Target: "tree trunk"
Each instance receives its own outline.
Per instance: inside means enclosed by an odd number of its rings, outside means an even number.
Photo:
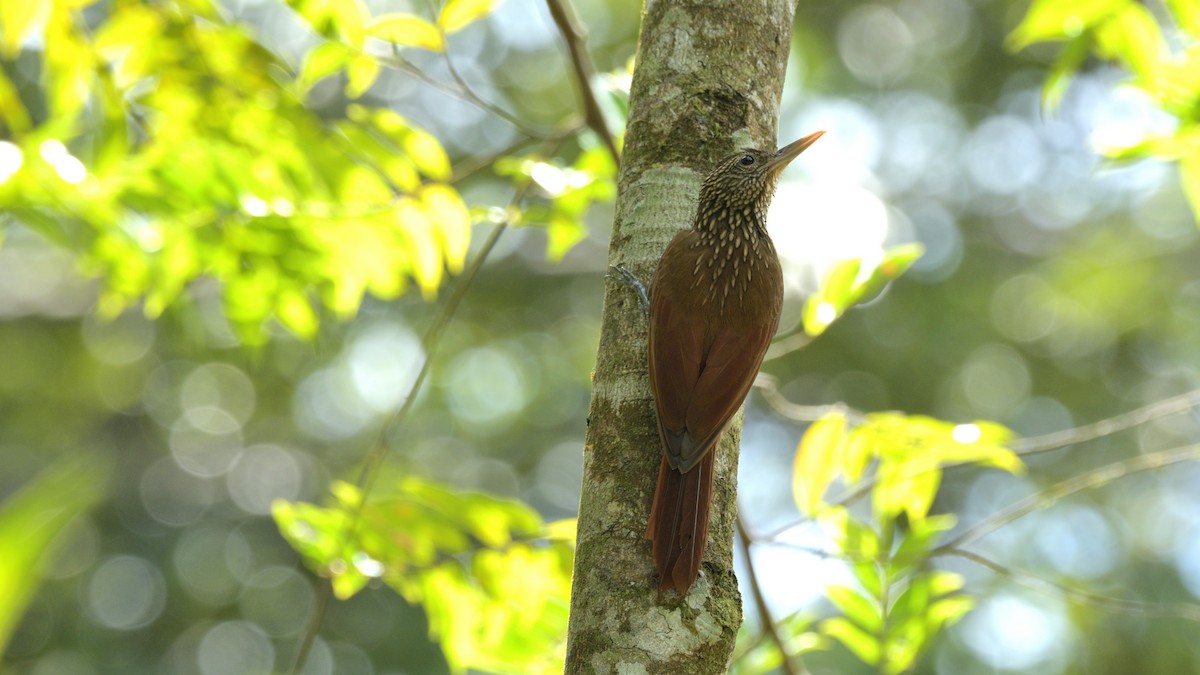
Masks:
[[[684,599],[672,591],[658,594],[645,530],[661,452],[647,376],[646,321],[633,289],[609,282],[605,297],[602,327],[588,421],[566,667],[568,673],[666,672],[725,673],[741,620],[741,601],[732,567],[732,541],[736,510],[736,474],[740,416],[718,448],[714,502],[703,574]],[[777,117],[791,35],[794,6],[790,0],[647,0],[643,16],[609,257],[648,281],[661,252],[674,234],[690,224],[701,179],[718,158],[743,146],[775,149]]]

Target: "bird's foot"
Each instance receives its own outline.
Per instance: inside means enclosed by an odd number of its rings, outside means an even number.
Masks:
[[[650,304],[646,287],[635,274],[623,266],[619,264],[610,266],[610,273],[606,274],[606,277],[615,281],[620,284],[632,287],[636,291],[644,314],[648,317]]]

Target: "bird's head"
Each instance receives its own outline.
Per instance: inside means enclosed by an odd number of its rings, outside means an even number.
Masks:
[[[706,177],[701,187],[700,203],[714,205],[718,203],[731,208],[759,207],[765,210],[774,192],[779,175],[790,162],[826,132],[818,131],[785,146],[774,152],[757,149],[744,149],[724,157]]]

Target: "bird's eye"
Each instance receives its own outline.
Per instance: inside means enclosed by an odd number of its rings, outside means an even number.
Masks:
[[[746,154],[742,156],[740,160],[740,164],[744,166],[749,166],[754,164],[755,160],[754,156]]]

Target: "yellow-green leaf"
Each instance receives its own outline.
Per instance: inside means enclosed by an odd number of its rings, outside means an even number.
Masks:
[[[1164,37],[1154,17],[1146,7],[1131,3],[1096,29],[1097,50],[1102,54],[1119,61],[1141,79],[1142,86],[1152,93],[1157,93],[1159,88],[1160,70],[1167,49]]]
[[[302,94],[307,93],[313,85],[343,68],[351,59],[353,55],[352,51],[339,42],[328,41],[309,50],[302,62],[297,80],[297,86]]]
[[[53,3],[44,1],[24,0],[6,0],[0,3],[0,52],[6,59],[12,59],[18,54],[22,43],[32,30],[46,20]]]
[[[845,414],[834,411],[810,425],[799,444],[794,462],[793,493],[797,505],[803,513],[815,513],[822,502],[822,496],[835,476],[844,440],[846,423]]]
[[[355,99],[363,95],[375,82],[380,72],[380,65],[373,56],[363,53],[355,56],[351,59],[346,69],[347,77],[345,92],[348,98]]]
[[[445,47],[442,35],[438,28],[428,21],[415,15],[406,13],[389,13],[378,16],[366,29],[367,35],[394,43],[401,46],[417,47],[439,52],[443,51]]]
[[[440,181],[447,181],[451,178],[452,170],[449,159],[442,146],[434,136],[422,130],[415,128],[403,135],[403,148],[424,175],[432,179]]]
[[[402,198],[397,205],[395,216],[397,223],[407,239],[412,274],[426,300],[435,300],[438,287],[442,279],[442,259],[426,213],[414,199]]]
[[[315,336],[318,325],[318,319],[308,298],[297,287],[289,287],[280,292],[276,305],[275,312],[281,323],[296,336],[307,340]]]
[[[1021,22],[1006,39],[1006,46],[1011,50],[1016,51],[1038,42],[1073,38],[1111,16],[1133,0],[1036,0],[1030,8]]]
[[[1185,31],[1195,36],[1200,36],[1200,3],[1195,0],[1166,0],[1166,5],[1170,10],[1177,24]]]
[[[869,665],[875,665],[879,663],[881,649],[878,640],[845,618],[835,617],[821,622],[820,629],[822,633],[836,639],[849,649],[859,660]]]
[[[469,246],[471,230],[471,223],[469,211],[459,195],[452,187],[442,184],[432,184],[425,187],[421,192],[422,205],[433,222],[443,251],[448,269],[455,274],[461,272]]]
[[[490,12],[495,6],[499,4],[499,0],[448,0],[440,12],[438,19],[438,24],[445,33],[453,33]]]
[[[879,607],[870,599],[864,597],[855,590],[849,587],[841,585],[831,585],[826,587],[826,596],[845,616],[861,628],[870,633],[878,633],[883,625],[882,615]]]

